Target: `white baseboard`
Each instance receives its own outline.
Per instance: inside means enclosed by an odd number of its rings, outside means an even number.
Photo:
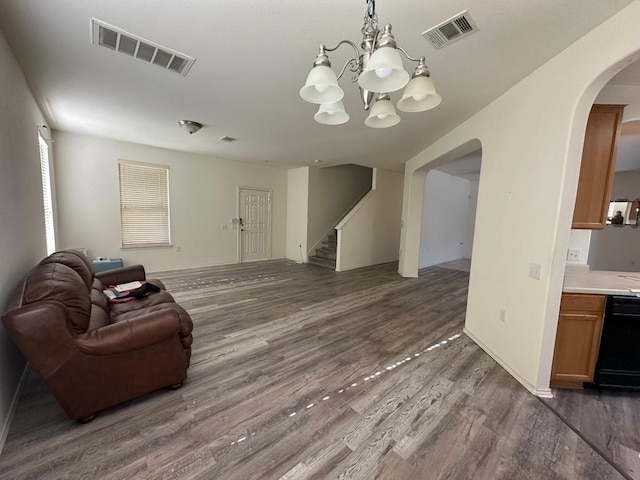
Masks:
[[[30,370],[30,364],[27,362],[23,371],[10,406],[10,408],[5,422],[0,432],[0,454],[4,447],[6,439],[7,438],[12,421],[20,396],[23,387],[27,377]]]
[[[550,388],[539,389],[530,383],[511,367],[504,362],[501,358],[474,335],[465,328],[462,331],[479,346],[512,376],[524,387],[532,394],[542,398],[554,398]]]

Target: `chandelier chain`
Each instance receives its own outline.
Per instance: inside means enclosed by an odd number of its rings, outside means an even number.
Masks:
[[[375,0],[366,0],[367,4],[367,15],[370,17],[368,18],[372,18],[376,15],[375,8]]]
[[[378,32],[378,20],[377,15],[375,9],[375,0],[366,0],[367,4],[367,9],[365,13],[364,20],[362,28],[362,33],[364,34],[367,32]]]

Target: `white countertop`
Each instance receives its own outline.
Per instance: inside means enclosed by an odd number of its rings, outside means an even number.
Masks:
[[[563,292],[568,293],[600,294],[609,295],[625,295],[634,296],[637,294],[631,290],[640,291],[640,272],[592,271],[587,269],[577,270],[567,269],[564,279]]]

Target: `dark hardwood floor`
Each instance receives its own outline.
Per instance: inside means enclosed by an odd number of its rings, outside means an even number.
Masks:
[[[462,333],[469,273],[436,267],[423,270],[419,279],[403,279],[396,273],[397,265],[388,264],[343,273],[287,261],[269,262],[158,273],[170,292],[191,314],[195,324],[192,363],[186,383],[179,391],[164,390],[101,412],[93,422],[80,426],[67,419],[35,374],[28,376],[0,461],[0,478],[5,479],[393,479],[604,479],[625,478],[535,397],[531,395]]]

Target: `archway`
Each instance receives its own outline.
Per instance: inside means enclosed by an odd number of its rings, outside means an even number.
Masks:
[[[420,269],[438,265],[469,271],[472,257],[472,250],[482,154],[480,149],[431,170],[427,173],[424,192],[419,263]]]

